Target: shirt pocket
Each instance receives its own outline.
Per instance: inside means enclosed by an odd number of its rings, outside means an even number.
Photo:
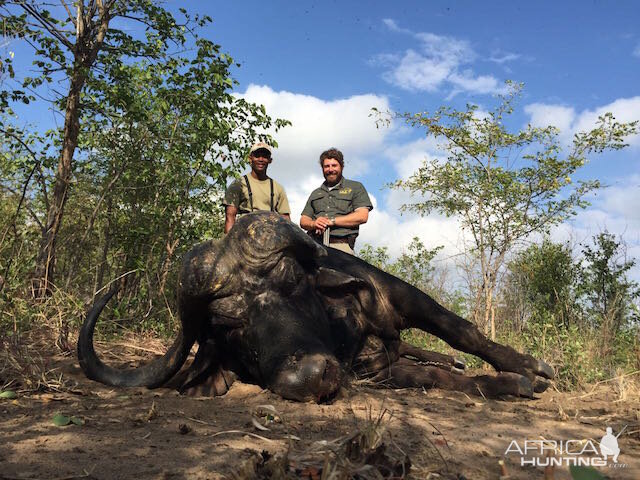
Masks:
[[[350,213],[352,209],[351,207],[352,203],[352,199],[351,196],[340,196],[334,198],[334,204],[337,212],[346,213]]]
[[[324,203],[321,201],[326,198],[324,197],[326,196],[321,193],[315,193],[311,195],[309,199],[309,203],[316,212],[319,210],[323,209]]]

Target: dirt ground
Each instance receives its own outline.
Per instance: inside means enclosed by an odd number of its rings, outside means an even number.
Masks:
[[[489,400],[441,390],[379,390],[360,384],[345,388],[332,404],[290,403],[256,386],[236,383],[223,398],[188,398],[169,390],[121,389],[107,387],[85,379],[74,356],[41,353],[48,389],[41,393],[15,387],[16,399],[0,399],[0,479],[213,479],[244,478],[262,451],[281,455],[288,451],[288,462],[303,472],[299,478],[321,478],[318,472],[328,457],[327,452],[351,435],[367,431],[382,416],[376,429],[390,458],[411,458],[410,478],[499,479],[503,472],[499,463],[503,459],[510,479],[570,478],[567,465],[545,472],[543,467],[521,466],[515,447],[505,456],[514,439],[522,449],[525,440],[591,440],[597,448],[607,426],[616,434],[625,427],[617,442],[621,451],[617,464],[598,469],[609,478],[640,479],[640,398],[629,393],[619,381],[605,382],[585,392],[568,394],[550,390],[535,400]],[[134,349],[111,345],[102,355],[107,362],[142,360],[141,349],[162,350],[162,345],[139,344]],[[77,421],[78,425],[56,426],[52,418],[60,413]],[[360,478],[375,478],[364,469]],[[317,465],[302,471],[304,465]],[[2,380],[7,383],[6,369]]]

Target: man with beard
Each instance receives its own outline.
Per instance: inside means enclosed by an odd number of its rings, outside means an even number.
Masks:
[[[367,223],[369,212],[373,207],[365,188],[360,182],[345,179],[342,175],[344,164],[344,158],[342,152],[335,148],[331,148],[320,155],[320,164],[322,168],[325,181],[320,187],[312,192],[301,214],[300,225],[318,240],[331,247],[344,251],[353,255],[354,251],[355,240],[358,235],[359,225]]]
[[[285,218],[290,219],[290,209],[286,193],[283,187],[267,175],[267,169],[272,160],[272,150],[268,144],[260,142],[253,145],[250,150],[249,157],[251,172],[236,180],[227,188],[223,204],[225,208],[225,235],[234,224],[238,213],[242,214],[262,210],[278,212]]]

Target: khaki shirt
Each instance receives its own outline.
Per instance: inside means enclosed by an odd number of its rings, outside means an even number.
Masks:
[[[339,183],[331,189],[327,187],[326,182],[312,192],[301,214],[306,215],[314,220],[321,216],[332,219],[338,216],[344,216],[354,211],[358,208],[364,207],[372,210],[373,206],[364,186],[359,182],[346,179],[343,177]],[[350,236],[357,236],[360,228],[357,226],[353,228],[337,227],[331,227],[331,236],[341,237]]]
[[[250,183],[252,194],[253,210],[251,210],[248,191],[244,176],[232,182],[226,190],[223,205],[232,205],[239,209],[239,213],[248,213],[251,211],[271,211],[271,190],[269,177],[263,181],[253,178],[251,174],[246,175]],[[285,190],[279,183],[273,180],[273,210],[281,214],[290,214],[290,209],[287,196]]]

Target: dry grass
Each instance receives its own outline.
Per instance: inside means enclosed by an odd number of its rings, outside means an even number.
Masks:
[[[63,376],[55,362],[56,355],[68,355],[68,351],[61,351],[59,347],[55,347],[57,334],[45,326],[38,329],[19,336],[12,336],[0,337],[0,389],[5,390],[9,389],[23,392],[68,391],[74,389],[76,384]]]
[[[386,409],[382,409],[375,416],[369,408],[368,417],[355,434],[335,439],[315,441],[307,449],[300,449],[291,441],[285,454],[273,455],[265,450],[243,463],[233,474],[234,480],[291,479],[328,480],[345,480],[350,479],[373,480],[399,479],[410,478],[411,461],[404,451],[397,445],[388,429],[393,419],[393,413]],[[277,413],[272,411],[273,416],[286,426],[286,420]]]

